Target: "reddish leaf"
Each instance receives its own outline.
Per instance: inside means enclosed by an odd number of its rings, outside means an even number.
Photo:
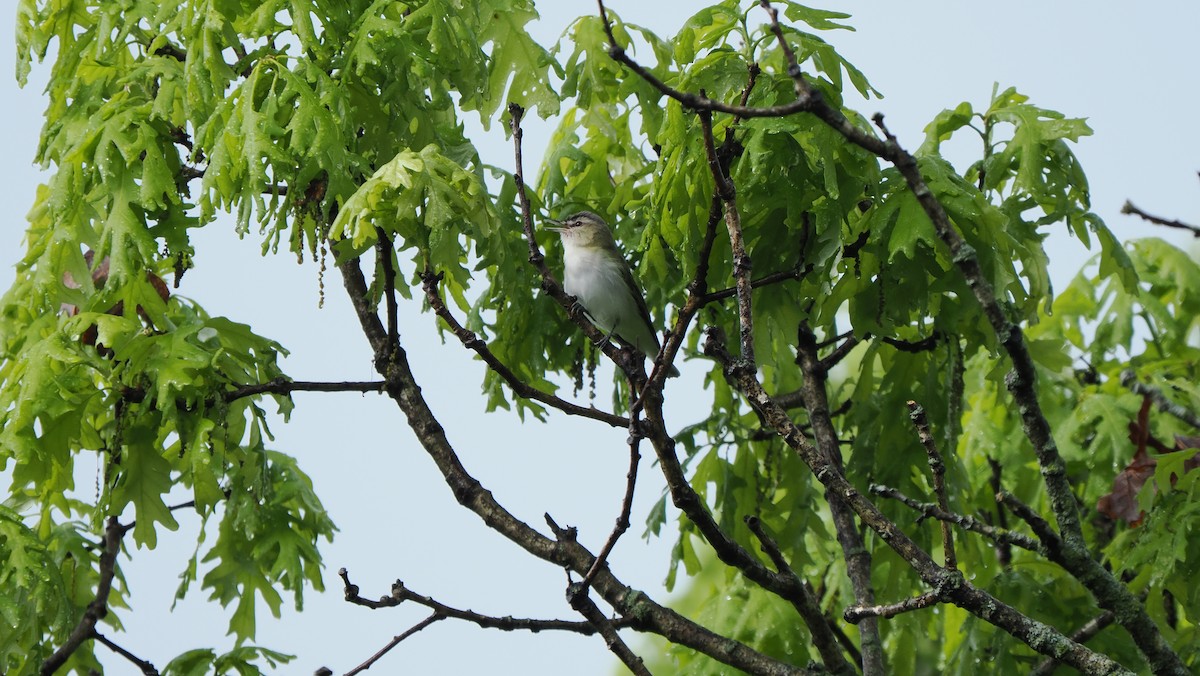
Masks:
[[[1157,461],[1142,448],[1135,455],[1130,464],[1114,478],[1113,490],[1099,499],[1097,509],[1102,513],[1115,520],[1124,520],[1133,526],[1139,525],[1144,517],[1144,514],[1138,505],[1137,496],[1144,484],[1153,474]]]
[[[110,257],[105,257],[92,270],[92,280],[95,288],[103,288],[109,274]],[[91,325],[80,335],[80,343],[87,345],[95,345],[102,355],[108,355],[112,352],[102,345],[96,345],[98,331],[96,325]],[[164,302],[170,297],[170,290],[164,280],[155,273],[147,271],[147,280],[154,288],[157,293]],[[63,284],[67,287],[73,289],[80,289],[80,285],[69,272],[63,274]],[[72,317],[80,310],[73,304],[63,303],[60,311]],[[124,310],[123,302],[119,302],[105,312],[117,316],[123,315]],[[89,250],[84,253],[84,259],[88,266],[92,266],[95,256],[94,250]],[[151,320],[140,305],[137,309],[139,316],[149,325]]]
[[[1137,495],[1155,470],[1158,461],[1147,452],[1148,447],[1162,453],[1191,448],[1200,448],[1200,437],[1190,437],[1176,436],[1176,449],[1169,448],[1149,433],[1149,414],[1152,402],[1150,396],[1145,396],[1137,420],[1129,424],[1130,440],[1136,447],[1136,451],[1129,465],[1114,478],[1112,491],[1099,499],[1096,506],[1099,511],[1114,520],[1125,520],[1130,526],[1139,526],[1146,514],[1138,507]],[[1200,466],[1200,452],[1184,462],[1184,471],[1190,471]],[[1173,486],[1178,477],[1172,473],[1171,482]]]

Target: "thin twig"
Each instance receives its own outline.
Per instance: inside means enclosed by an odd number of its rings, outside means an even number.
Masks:
[[[861,342],[856,336],[850,335],[831,352],[820,360],[821,367],[826,371],[830,370],[844,359]]]
[[[880,618],[887,619],[908,612],[929,607],[942,602],[942,595],[935,591],[919,595],[894,604],[867,606],[851,606],[846,608],[843,614],[844,619],[852,624],[856,624],[868,618]]]
[[[586,590],[591,584],[600,569],[606,565],[608,557],[612,551],[621,535],[627,531],[630,525],[630,518],[638,472],[638,467],[641,457],[639,448],[642,437],[638,429],[638,418],[635,410],[629,421],[629,433],[628,443],[630,451],[630,465],[626,476],[627,482],[620,512],[613,529],[594,562],[581,582],[582,587]]]
[[[801,76],[801,71],[794,51],[786,39],[778,19],[778,12],[768,0],[760,0],[760,6],[764,8],[769,15],[771,29],[774,34],[781,49],[784,53],[788,68],[787,72],[793,80],[797,97],[803,96],[809,89],[806,81]]]
[[[182,509],[190,508],[195,506],[195,500],[189,500],[184,502],[174,505],[168,507],[168,511],[173,512]],[[132,530],[136,527],[137,522],[136,520],[122,526],[125,532]],[[227,493],[226,497],[228,497]]]
[[[262,394],[273,394],[286,395],[298,391],[333,392],[384,392],[386,388],[386,381],[348,382],[293,381],[282,376],[267,382],[243,385],[205,399],[205,404],[211,406],[219,401],[230,402],[246,397]],[[142,403],[148,395],[146,389],[127,387],[121,390],[121,400],[131,403]]]
[[[798,267],[790,270],[778,271],[750,281],[751,288],[756,289],[782,282],[802,279],[806,271],[802,268]],[[735,286],[716,291],[703,295],[701,303],[706,305],[721,300],[736,296],[739,288]]]
[[[725,219],[729,236],[738,303],[739,329],[741,353],[745,368],[755,369],[754,337],[752,305],[752,261],[746,250],[742,232],[741,218],[737,207],[736,190],[731,179],[727,176],[721,165],[714,142],[713,135],[711,113],[707,111],[699,111],[703,140],[710,171],[714,181],[715,191],[724,203]]]
[[[944,510],[935,504],[921,502],[907,496],[895,488],[879,484],[872,484],[869,489],[871,493],[896,500],[928,517],[955,524],[964,529],[986,537],[1002,546],[1013,545],[1045,555],[1046,550],[1038,541],[1024,534],[1002,528],[994,527],[968,515],[962,515]]]
[[[587,622],[579,621],[553,620],[491,616],[453,607],[407,588],[402,581],[396,580],[391,587],[391,593],[376,600],[361,597],[359,587],[351,582],[346,569],[342,568],[337,572],[343,581],[346,602],[372,609],[396,607],[406,602],[416,603],[448,618],[470,622],[482,628],[506,631],[523,630],[532,632],[551,631],[564,631],[587,635],[596,634],[596,629]],[[635,618],[621,618],[613,622],[618,627],[639,627]]]
[[[508,106],[514,149],[514,169],[513,176],[522,218],[522,225],[529,249],[529,261],[542,277],[542,289],[561,306],[568,316],[599,349],[621,369],[631,381],[645,381],[644,360],[640,358],[635,359],[631,350],[618,349],[614,341],[608,340],[608,336],[593,325],[584,312],[578,311],[576,299],[567,293],[547,265],[536,239],[533,223],[533,216],[524,178],[522,141],[523,133],[521,123],[525,110],[515,102]]]
[[[1172,401],[1160,390],[1137,380],[1136,374],[1133,370],[1127,369],[1122,372],[1120,376],[1121,384],[1136,394],[1150,397],[1158,407],[1160,411],[1166,412],[1195,428],[1200,429],[1200,417],[1193,411]]]
[[[936,446],[924,408],[915,401],[909,400],[907,404],[911,420],[917,431],[919,439],[927,454],[928,462],[934,481],[934,488],[939,507],[946,513],[950,512],[945,484],[945,464]],[[956,557],[953,540],[953,534],[948,522],[940,521],[944,552],[945,566],[950,569],[957,569]]]
[[[935,332],[927,338],[916,341],[908,341],[886,336],[881,336],[880,340],[902,352],[915,353],[933,350],[936,346],[941,337],[941,333]]]
[[[159,672],[151,662],[141,659],[129,651],[93,629],[92,637],[96,640],[135,665],[146,676],[158,676]]]
[[[996,500],[1005,506],[1019,518],[1027,523],[1044,547],[1047,557],[1061,565],[1065,562],[1064,543],[1062,539],[1045,519],[1031,508],[1007,491],[1002,490],[996,494]]]
[[[1151,223],[1167,227],[1186,230],[1192,233],[1194,237],[1200,238],[1200,226],[1191,225],[1178,220],[1169,220],[1146,213],[1127,200],[1124,204],[1121,210],[1121,214],[1133,214]]]
[[[367,670],[376,662],[403,641],[409,637],[421,631],[425,628],[441,620],[446,619],[444,615],[434,612],[425,619],[410,628],[401,634],[394,637],[381,649],[361,664],[346,673],[345,676],[353,676]]]
[[[245,385],[224,393],[223,398],[227,403],[244,397],[262,394],[279,394],[284,395],[299,391],[330,392],[384,392],[386,388],[386,381],[340,382],[294,381],[283,378],[277,378],[266,383]]]
[[[434,275],[429,269],[422,274],[422,287],[431,306],[437,316],[442,319],[464,346],[472,350],[498,375],[505,381],[517,396],[539,402],[568,414],[597,420],[614,427],[627,427],[630,419],[590,407],[583,407],[537,389],[520,379],[517,375],[495,356],[486,343],[476,334],[459,323],[442,298],[437,286],[442,277],[441,273]]]
[[[820,358],[817,338],[807,321],[801,321],[797,330],[796,361],[803,375],[803,385],[800,391],[811,424],[817,451],[831,471],[845,477],[838,434],[833,424],[828,397],[828,365]],[[865,543],[853,511],[841,494],[827,488],[826,495],[839,544],[846,562],[846,572],[852,587],[856,603],[862,606],[875,605],[875,591],[871,577],[872,556]],[[888,672],[881,637],[875,618],[868,618],[861,624],[860,633],[864,676],[878,676]],[[855,340],[852,335],[842,346],[850,345]]]

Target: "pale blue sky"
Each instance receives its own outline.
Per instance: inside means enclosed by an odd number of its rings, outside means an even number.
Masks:
[[[1187,239],[1118,214],[1125,198],[1162,215],[1200,222],[1200,137],[1192,127],[1200,102],[1195,74],[1200,3],[1181,0],[1120,3],[1022,1],[988,5],[951,0],[903,2],[843,1],[859,31],[827,36],[887,97],[861,106],[863,113],[884,112],[891,128],[910,149],[920,145],[923,125],[938,111],[964,100],[984,106],[995,82],[1016,86],[1039,105],[1086,118],[1097,134],[1075,148],[1091,180],[1094,208],[1122,238],[1150,235]],[[427,614],[418,606],[373,612],[344,603],[336,570],[346,565],[365,596],[383,595],[395,578],[444,602],[490,614],[575,619],[563,599],[563,572],[524,554],[459,507],[391,403],[377,396],[299,394],[291,424],[276,423],[274,447],[297,456],[342,531],[325,552],[327,593],[308,593],[304,614],[286,608],[281,622],[261,614],[259,644],[299,655],[284,673],[310,673],[323,664],[342,674]],[[485,416],[479,394],[482,366],[455,342],[441,346],[429,318],[406,304],[401,326],[405,346],[414,359],[417,375],[468,468],[513,512],[539,528],[543,511],[580,529],[580,540],[598,550],[618,512],[627,460],[624,431],[598,429],[561,416],[523,426],[505,412]],[[196,237],[198,268],[188,273],[181,291],[214,313],[245,322],[293,350],[283,367],[292,378],[312,380],[372,379],[371,358],[334,273],[327,274],[328,302],[317,310],[317,266],[299,265],[288,255],[262,260],[257,239],[237,240],[228,221],[213,223]],[[615,664],[599,638],[486,631],[448,619],[411,638],[375,667],[372,673],[609,674]],[[198,589],[169,614],[176,578],[195,545],[196,517],[180,514],[181,529],[123,564],[137,611],[120,613],[128,632],[110,637],[160,668],[185,648],[227,645],[225,612],[209,606]],[[38,174],[31,164],[44,106],[40,94],[49,68],[36,66],[29,88],[18,89],[13,78],[13,10],[0,15],[0,86],[7,103],[0,111],[7,146],[0,160],[0,196],[11,214],[0,232],[0,283],[8,286]],[[646,458],[632,528],[611,559],[619,578],[662,599],[669,541],[641,542],[639,525],[664,484]],[[669,36],[699,3],[611,1],[623,18]],[[684,368],[684,377],[667,383],[668,419],[675,428],[693,421],[687,410],[701,384],[700,369]],[[544,16],[535,33],[547,42],[557,38],[572,15],[596,11],[590,0],[541,2]],[[1088,254],[1067,237],[1054,237],[1051,242],[1055,288],[1061,289]],[[490,163],[510,166],[510,148],[499,126],[472,136]],[[528,131],[525,155],[530,166],[539,158],[548,127]],[[113,674],[132,673],[128,664],[110,655]],[[90,487],[94,468],[80,469]]]

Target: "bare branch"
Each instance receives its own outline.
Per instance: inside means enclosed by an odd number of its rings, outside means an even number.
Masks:
[[[775,35],[778,43],[785,56],[788,66],[787,73],[793,78],[796,93],[798,98],[806,94],[809,88],[806,81],[801,76],[801,70],[794,51],[786,40],[778,20],[778,12],[768,0],[760,0],[760,6],[764,8],[769,15],[771,30]]]
[[[966,530],[982,535],[1003,546],[1013,545],[1045,555],[1046,550],[1040,543],[1027,535],[1002,528],[994,527],[968,515],[962,515],[947,511],[932,503],[923,503],[905,495],[895,488],[873,483],[870,487],[871,493],[896,500],[928,517],[955,524]]]
[[[442,278],[441,274],[434,275],[430,270],[426,270],[422,276],[424,290],[428,301],[437,316],[442,319],[464,346],[472,350],[498,375],[505,381],[517,396],[539,402],[568,414],[597,420],[614,427],[628,427],[629,419],[590,407],[583,407],[537,389],[522,380],[495,356],[484,341],[478,335],[462,326],[453,315],[439,293],[437,285]]]
[[[368,599],[359,595],[359,587],[350,582],[347,570],[343,567],[338,572],[343,581],[345,599],[350,603],[373,609],[396,607],[405,602],[414,602],[450,619],[464,620],[483,628],[507,631],[524,630],[532,632],[549,631],[566,631],[586,635],[596,634],[596,629],[588,623],[580,621],[548,620],[490,616],[453,607],[408,589],[402,581],[396,579],[391,588],[391,593],[376,600]],[[630,618],[613,619],[614,625],[620,627],[637,627],[637,620]]]
[[[930,468],[934,479],[934,487],[939,507],[946,513],[950,512],[945,484],[945,465],[934,440],[924,408],[910,399],[907,403],[910,413],[910,418],[916,428],[920,442],[926,451]],[[956,557],[953,540],[953,535],[949,523],[945,521],[940,521],[945,562],[945,566],[950,569],[957,569]]]
[[[285,378],[277,378],[266,383],[246,385],[226,392],[223,396],[224,400],[228,402],[245,397],[261,394],[279,394],[284,395],[299,391],[330,392],[384,392],[386,388],[386,381],[344,382],[292,381]]]
[[[845,340],[841,343],[829,354],[819,361],[820,367],[825,371],[830,370],[845,358],[859,344],[860,340],[849,332],[851,335],[846,336]]]
[[[576,541],[567,538],[550,539],[510,513],[466,470],[446,437],[445,431],[429,407],[413,374],[403,347],[398,347],[391,360],[383,361],[378,358],[388,350],[387,333],[369,300],[366,283],[356,261],[351,260],[339,266],[347,292],[365,335],[376,355],[376,366],[388,384],[388,393],[404,413],[418,441],[433,461],[458,502],[481,518],[490,528],[540,559],[566,567],[583,575],[596,558]],[[757,652],[741,643],[710,631],[653,601],[647,594],[624,585],[605,567],[595,577],[591,587],[623,617],[637,617],[647,631],[657,633],[672,642],[689,647],[740,670],[776,674],[799,673],[803,671]]]
[[[737,293],[741,355],[746,368],[755,369],[755,364],[752,301],[752,263],[743,239],[740,214],[737,207],[735,187],[721,165],[714,142],[711,115],[709,111],[698,111],[709,168],[714,180],[716,194],[720,197],[724,204],[725,219],[729,235]]]
[[[782,270],[750,281],[750,287],[756,289],[782,282],[802,279],[807,270],[799,266],[790,270]],[[735,286],[716,291],[703,295],[701,303],[706,305],[710,303],[736,296],[739,288]]]
[[[435,611],[434,613],[401,634],[396,636],[382,648],[364,662],[346,673],[345,676],[353,676],[367,670],[376,662],[403,641],[409,637],[421,631],[425,628],[437,622],[446,618]]]
[[[828,396],[827,386],[829,365],[819,357],[819,345],[815,334],[805,320],[797,328],[796,361],[804,377],[800,393],[811,424],[817,451],[825,467],[845,479],[838,435],[833,425]],[[856,602],[860,605],[869,606],[875,604],[875,592],[871,577],[872,557],[865,544],[853,511],[842,495],[826,486],[826,496]],[[882,641],[875,618],[866,618],[860,629],[862,649],[862,664],[864,676],[875,676],[887,673]],[[856,341],[851,335],[827,360],[844,350],[848,352]]]
[[[855,624],[870,618],[891,618],[906,612],[926,608],[937,604],[943,601],[941,594],[935,591],[926,593],[895,604],[867,606],[852,606],[845,609],[843,616],[846,621]]]
[[[1065,567],[1064,543],[1061,537],[1056,533],[1048,522],[1031,508],[1007,491],[1002,490],[996,494],[996,500],[1005,506],[1017,516],[1028,524],[1044,547],[1047,557]]]
[[[1133,214],[1153,224],[1179,229],[1187,230],[1195,237],[1200,238],[1200,226],[1191,225],[1177,220],[1169,220],[1146,213],[1127,200],[1124,204],[1121,210],[1121,214]]]
[[[195,506],[195,500],[190,500],[168,507],[168,511],[173,512],[182,509],[190,508]],[[136,527],[136,520],[122,526],[123,532],[128,532]],[[228,497],[228,493],[226,493],[226,497]]]
[[[93,629],[93,638],[133,664],[146,676],[158,676],[159,672],[151,662],[139,658],[128,650],[117,644]]]
[[[1121,373],[1121,384],[1137,394],[1150,397],[1161,411],[1165,412],[1200,430],[1200,417],[1193,411],[1170,400],[1161,390],[1138,381],[1134,370],[1126,370]]]
[[[589,569],[581,583],[582,587],[586,591],[601,568],[606,565],[607,559],[621,535],[630,527],[630,518],[638,471],[638,467],[641,457],[639,448],[642,437],[638,429],[638,420],[636,409],[629,422],[629,432],[628,443],[630,450],[630,465],[627,474],[627,483],[619,515],[612,531],[593,564]]]
[[[916,353],[934,349],[941,337],[940,333],[936,332],[926,338],[916,341],[907,341],[891,337],[881,336],[880,340],[902,352]]]

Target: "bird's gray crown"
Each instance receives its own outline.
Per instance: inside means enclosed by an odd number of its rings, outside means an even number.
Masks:
[[[593,212],[587,211],[581,211],[573,214],[564,219],[562,222],[565,227],[572,228],[587,224],[594,224],[607,225],[603,218]]]

